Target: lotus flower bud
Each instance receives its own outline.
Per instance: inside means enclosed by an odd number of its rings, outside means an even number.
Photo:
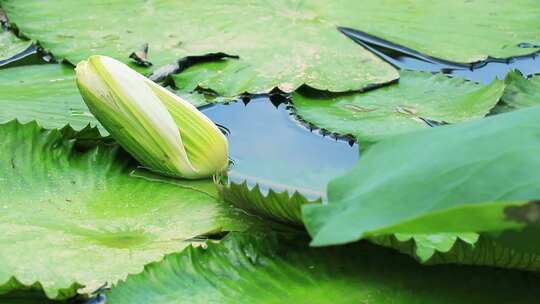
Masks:
[[[186,101],[144,77],[124,64],[112,58],[104,56],[92,56],[76,65],[77,85],[88,108],[119,144],[144,166],[152,170],[165,175],[190,179],[204,178],[226,169],[228,162],[228,144],[226,138],[215,124],[195,107]]]

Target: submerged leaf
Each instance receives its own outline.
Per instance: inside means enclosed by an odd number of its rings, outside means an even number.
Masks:
[[[307,248],[306,239],[271,235],[247,235],[234,233],[218,244],[209,244],[207,249],[191,248],[179,254],[168,255],[162,262],[148,265],[143,273],[129,277],[107,294],[108,304],[137,303],[169,304],[178,303],[308,303],[455,303],[531,303],[540,295],[535,285],[539,283],[538,277],[510,271],[502,272],[484,268],[460,267],[423,267],[405,256],[363,243],[331,248]]]
[[[245,229],[245,224],[241,221],[214,197],[208,194],[208,187],[212,185],[212,181],[179,181],[171,182],[130,174],[134,169],[131,159],[114,146],[99,146],[87,152],[78,152],[73,149],[73,142],[62,138],[58,131],[45,131],[33,123],[21,125],[16,121],[0,126],[0,210],[0,249],[0,295],[13,289],[42,288],[49,298],[65,298],[74,295],[78,286],[86,286],[85,291],[91,291],[106,282],[113,283],[131,273],[138,273],[145,264],[161,259],[164,254],[181,251],[190,244],[190,239],[199,235],[217,232],[227,229]]]
[[[302,118],[318,127],[341,134],[352,134],[361,142],[374,142],[390,136],[430,127],[429,121],[455,123],[485,116],[498,101],[503,93],[504,85],[502,81],[497,80],[488,86],[468,82],[461,78],[451,78],[442,74],[431,75],[431,73],[402,71],[399,82],[385,87],[363,93],[353,93],[341,95],[330,94],[322,98],[318,95],[311,98],[308,93],[294,93],[293,100],[296,111]]]
[[[529,217],[513,212],[513,216],[508,213],[509,207],[528,206],[540,197],[540,175],[530,173],[540,171],[540,105],[530,108],[457,125],[439,127],[429,131],[420,131],[393,138],[375,145],[366,152],[352,171],[330,182],[328,190],[329,205],[309,205],[303,207],[303,219],[312,236],[314,245],[326,245],[350,242],[369,236],[395,233],[424,234],[491,231],[522,227],[531,224]]]

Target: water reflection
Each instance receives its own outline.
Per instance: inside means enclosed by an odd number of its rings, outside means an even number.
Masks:
[[[400,69],[434,72],[442,72],[451,75],[459,76],[469,80],[487,84],[496,78],[503,79],[508,72],[513,69],[520,70],[522,74],[527,76],[533,74],[540,73],[540,59],[537,53],[525,56],[514,57],[506,60],[492,59],[473,64],[463,64],[455,63],[431,57],[420,53],[411,49],[394,44],[383,39],[349,28],[340,28],[339,30],[354,41],[361,45],[396,67]]]
[[[291,194],[296,190],[311,199],[321,197],[325,198],[326,186],[330,180],[348,171],[356,162],[359,156],[359,149],[357,144],[350,144],[347,140],[331,138],[309,130],[295,119],[293,114],[287,108],[287,101],[272,99],[267,96],[257,96],[228,104],[216,104],[200,109],[216,123],[228,130],[228,134],[230,157],[233,162],[228,174],[231,181],[238,183],[246,180],[250,188],[258,183],[265,193],[270,188],[276,191],[288,190]]]

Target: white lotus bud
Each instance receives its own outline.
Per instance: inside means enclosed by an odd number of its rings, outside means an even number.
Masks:
[[[228,146],[227,139],[212,121],[191,104],[141,75],[124,64],[112,58],[104,56],[92,56],[87,60],[80,62],[76,68],[77,85],[88,108],[119,144],[143,165],[154,171],[170,176],[192,179],[208,177],[227,168],[228,162]]]

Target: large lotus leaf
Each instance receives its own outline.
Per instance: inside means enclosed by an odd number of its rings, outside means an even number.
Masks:
[[[308,205],[303,207],[303,220],[313,237],[313,245],[326,245],[350,242],[367,236],[396,233],[440,233],[473,232],[518,228],[535,221],[536,204],[532,201],[540,198],[540,175],[530,173],[540,170],[540,105],[463,124],[438,127],[432,130],[415,132],[377,143],[366,152],[352,171],[330,182],[328,189],[329,205]]]
[[[42,126],[46,128],[61,128],[68,124],[76,130],[80,130],[89,124],[93,126],[98,126],[103,135],[107,133],[89,111],[82,99],[75,83],[75,75],[72,67],[68,65],[56,64],[48,64],[44,65],[37,65],[17,67],[0,70],[0,120],[0,124],[15,119],[23,122],[27,122],[35,120]],[[206,104],[203,94],[194,93],[174,92],[197,106]]]
[[[235,234],[228,236],[221,244],[209,244],[208,249],[192,248],[181,253],[167,256],[162,262],[149,265],[142,274],[128,277],[128,281],[118,284],[108,295],[108,304],[137,303],[171,304],[178,303],[378,303],[528,303],[540,295],[537,288],[530,288],[539,281],[537,277],[514,272],[503,273],[481,268],[422,267],[409,258],[365,243],[348,246],[321,249],[307,248],[306,240],[279,238],[273,235],[259,236]]]
[[[145,264],[161,259],[164,254],[181,251],[190,243],[189,239],[202,234],[217,232],[227,229],[245,229],[244,222],[239,220],[211,195],[212,181],[162,181],[149,175],[130,174],[134,169],[130,158],[113,146],[99,146],[86,152],[73,151],[73,142],[64,140],[56,130],[44,131],[35,123],[23,125],[15,122],[0,126],[0,210],[0,249],[0,294],[19,288],[42,288],[50,298],[61,298],[74,295],[76,287],[86,286],[86,290],[91,290],[106,282],[111,283],[131,273],[141,272]]]
[[[351,134],[362,142],[374,142],[389,136],[429,127],[425,119],[441,122],[455,123],[485,116],[498,101],[503,93],[504,87],[503,81],[497,80],[487,86],[466,81],[461,78],[450,78],[442,74],[431,75],[431,73],[402,71],[400,79],[398,83],[363,93],[317,95],[313,96],[312,92],[294,93],[293,100],[296,111],[302,118],[319,127],[341,134]]]
[[[129,61],[128,55],[145,43],[149,44],[149,60],[157,67],[171,63],[183,56],[220,52],[241,56],[238,60],[231,59],[222,62],[205,64],[194,68],[198,75],[196,81],[187,89],[193,89],[197,84],[215,91],[222,95],[232,96],[247,92],[254,93],[267,92],[276,86],[289,93],[304,83],[316,88],[333,91],[343,91],[354,90],[394,80],[399,76],[395,69],[368,51],[357,45],[336,30],[341,15],[357,13],[345,9],[348,5],[343,3],[336,5],[331,1],[316,3],[286,0],[260,2],[247,0],[235,1],[175,1],[171,0],[151,1],[112,1],[98,0],[79,2],[68,0],[54,0],[45,2],[38,0],[2,0],[2,4],[12,23],[16,24],[23,33],[36,40],[58,57],[76,63],[92,54],[108,55],[124,61]]]
[[[351,12],[342,16],[340,25],[354,28],[407,47],[428,55],[443,59],[462,63],[479,61],[491,57],[503,58],[532,53],[540,49],[540,18],[540,7],[536,0],[519,0],[510,2],[503,0],[456,0],[452,1],[438,0],[420,0],[410,1],[388,0],[373,0],[351,1],[344,6]]]
[[[5,60],[7,60],[27,49],[33,42],[22,40],[15,36],[12,32],[8,31],[2,31],[0,27],[0,63]]]

